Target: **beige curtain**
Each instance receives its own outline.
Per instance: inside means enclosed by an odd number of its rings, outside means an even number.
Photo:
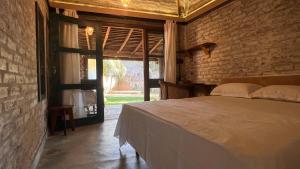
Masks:
[[[174,83],[176,83],[176,40],[177,30],[177,26],[175,21],[166,21],[165,26],[164,24],[165,38],[165,70],[164,81]]]
[[[76,53],[62,53],[62,56],[60,56],[61,62],[61,82],[64,84],[79,84],[80,82],[80,55]],[[78,25],[74,24],[66,23],[61,22],[60,29],[60,46],[61,46],[69,48],[79,48],[78,37]],[[82,99],[82,95],[80,90],[65,90],[63,93],[62,105],[73,105],[74,107],[74,112],[75,114],[83,111]],[[77,12],[73,10],[65,10],[63,14],[71,17],[78,18]]]

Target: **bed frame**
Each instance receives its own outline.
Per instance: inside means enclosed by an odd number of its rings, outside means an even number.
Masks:
[[[300,85],[300,75],[291,75],[289,76],[270,76],[256,77],[252,77],[234,78],[226,78],[222,80],[220,84],[231,83],[251,83],[258,84],[263,86],[274,85]],[[136,157],[139,158],[140,156],[138,152],[136,152]]]
[[[227,78],[222,80],[221,83],[221,84],[228,83],[253,83],[258,84],[263,86],[274,85],[300,85],[300,75],[291,75],[289,76],[272,76],[254,77],[236,78]]]

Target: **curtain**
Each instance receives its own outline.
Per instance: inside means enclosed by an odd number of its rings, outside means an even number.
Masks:
[[[77,84],[81,83],[80,76],[80,55],[77,53],[63,53],[60,57],[61,69],[61,82],[64,84]],[[78,33],[78,25],[74,24],[66,23],[61,22],[60,29],[60,46],[66,47],[69,48],[79,48]],[[62,104],[65,105],[73,105],[74,112],[75,116],[79,113],[84,111],[83,107],[82,96],[81,90],[64,90],[62,94]],[[63,14],[70,17],[78,18],[77,12],[73,10],[65,10]]]
[[[165,40],[165,70],[164,81],[172,83],[176,83],[176,41],[177,29],[177,25],[175,21],[166,21],[165,26],[164,24]]]

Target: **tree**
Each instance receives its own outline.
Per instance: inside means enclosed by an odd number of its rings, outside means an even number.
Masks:
[[[114,77],[116,78],[118,83],[123,80],[126,74],[126,68],[123,63],[119,60],[104,60],[103,63],[103,75],[107,77],[110,77],[111,81],[109,90],[113,89],[112,88],[112,78]]]

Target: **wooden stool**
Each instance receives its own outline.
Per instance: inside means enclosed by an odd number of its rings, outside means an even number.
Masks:
[[[50,118],[50,134],[53,135],[55,130],[57,118],[59,115],[62,116],[64,124],[64,133],[65,137],[67,135],[66,130],[67,126],[66,121],[66,115],[70,116],[69,117],[69,124],[71,127],[73,132],[75,129],[75,125],[73,115],[73,106],[57,106],[55,107],[51,107],[49,108]]]

